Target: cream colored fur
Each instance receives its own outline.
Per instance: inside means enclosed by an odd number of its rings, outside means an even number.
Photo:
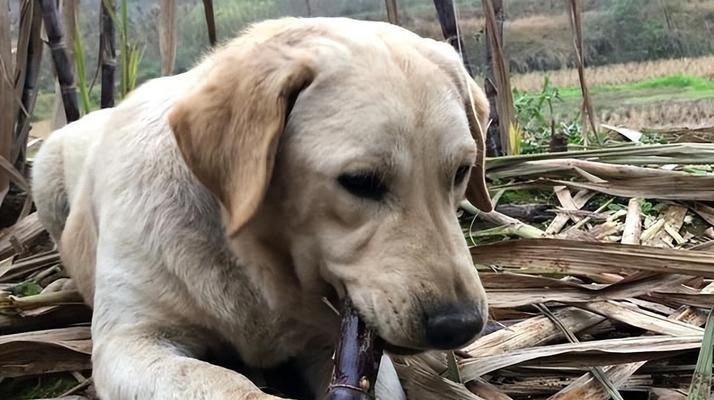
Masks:
[[[388,24],[340,19],[285,19],[261,23],[206,57],[202,63],[184,74],[151,80],[115,108],[96,112],[51,134],[35,161],[34,193],[41,219],[59,245],[64,264],[87,302],[93,306],[93,373],[98,394],[103,400],[148,399],[271,399],[244,375],[198,360],[214,342],[228,343],[250,367],[268,367],[292,358],[297,360],[314,391],[321,394],[329,377],[330,359],[339,320],[321,299],[350,297],[362,316],[391,345],[420,350],[430,349],[424,338],[423,313],[438,303],[470,302],[485,319],[487,303],[454,211],[467,192],[466,183],[454,185],[454,174],[461,165],[477,165],[468,180],[468,198],[482,209],[491,209],[483,178],[483,139],[478,125],[485,125],[488,108],[482,91],[466,76],[456,53],[449,47]],[[383,202],[355,197],[336,182],[341,173],[378,170],[389,188]]]

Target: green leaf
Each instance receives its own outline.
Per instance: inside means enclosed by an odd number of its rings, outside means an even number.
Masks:
[[[714,354],[714,309],[711,309],[707,321],[702,344],[692,380],[688,396],[688,400],[710,400],[712,381],[712,369]]]
[[[16,296],[23,297],[35,295],[39,294],[42,290],[41,286],[35,282],[31,281],[27,281],[19,284],[11,288],[11,293]]]
[[[80,94],[80,98],[83,112],[85,115],[91,111],[91,103],[90,101],[88,84],[86,76],[85,63],[84,47],[82,39],[82,35],[78,21],[75,25],[75,31],[73,47],[74,47],[74,57],[77,75],[77,83]]]

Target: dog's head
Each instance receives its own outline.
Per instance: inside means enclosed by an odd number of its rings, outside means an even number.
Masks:
[[[292,275],[305,290],[329,286],[340,296],[349,296],[366,321],[394,348],[415,350],[456,348],[473,340],[481,331],[488,313],[485,296],[456,216],[457,205],[465,196],[484,212],[492,210],[484,179],[484,139],[488,107],[483,91],[467,76],[455,51],[446,44],[423,38],[389,24],[338,19],[270,21],[259,25],[212,56],[212,66],[197,89],[174,107],[169,119],[182,155],[197,178],[218,197],[224,208],[227,237],[235,243],[248,236],[261,237],[268,250],[286,255],[281,259],[291,267]]]

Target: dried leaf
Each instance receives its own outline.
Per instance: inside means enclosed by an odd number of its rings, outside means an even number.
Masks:
[[[682,165],[695,164],[711,164],[711,160],[714,159],[714,143],[680,143],[676,144],[650,145],[644,146],[628,146],[612,148],[604,148],[592,150],[572,151],[557,153],[546,153],[499,157],[486,159],[486,167],[489,177],[522,176],[526,174],[542,174],[543,171],[533,173],[534,165],[525,163],[541,160],[570,159],[584,159],[615,164],[646,165],[657,165],[678,164]],[[553,168],[548,167],[546,171]]]
[[[0,363],[3,367],[0,371],[0,378],[54,372],[82,370],[91,368],[90,358],[92,346],[89,327],[71,327],[66,328],[42,331],[29,332],[0,336]]]
[[[601,124],[602,127],[620,134],[629,140],[633,142],[639,143],[642,136],[642,132],[632,129],[621,127],[617,127],[610,125],[605,124]]]
[[[0,259],[6,258],[16,253],[15,248],[13,245],[13,237],[21,244],[27,244],[38,238],[44,231],[44,229],[35,212],[27,216],[10,228],[0,233]]]
[[[585,189],[621,197],[640,197],[667,200],[710,200],[714,198],[714,175],[701,176],[697,175],[680,175],[665,177],[646,177],[616,180],[612,180],[602,183],[580,182],[556,180],[543,180],[556,185],[562,185],[579,189]]]
[[[610,243],[596,243],[554,239],[522,239],[495,243],[472,248],[471,251],[476,262],[482,264],[491,264],[519,268],[524,272],[537,270],[568,274],[593,274],[606,272],[618,274],[626,274],[636,271],[650,271],[662,273],[675,273],[714,278],[714,258],[711,253],[678,249],[664,249],[641,246]]]
[[[461,362],[462,377],[466,381],[499,369],[536,360],[540,365],[567,366],[586,366],[605,365],[620,362],[629,362],[639,359],[649,359],[657,355],[665,356],[673,352],[696,349],[701,345],[702,335],[684,336],[663,336],[633,337],[576,343],[571,343],[529,348],[496,355],[470,358]]]
[[[656,333],[677,336],[700,335],[704,333],[703,329],[681,322],[676,321],[645,310],[640,309],[634,306],[629,306],[623,303],[615,301],[608,301],[604,302],[583,303],[581,307],[609,318],[615,320]]]
[[[641,226],[641,199],[637,198],[633,198],[629,200],[626,218],[621,241],[622,244],[640,245]]]
[[[545,316],[538,315],[503,329],[480,338],[463,350],[473,357],[479,357],[500,354],[524,348],[545,344],[564,337],[562,333],[554,323]],[[568,307],[554,312],[564,325],[574,332],[579,332],[589,328],[605,320],[602,316],[573,307]]]
[[[396,369],[403,381],[404,388],[408,395],[410,400],[485,400],[480,397],[472,393],[463,385],[442,377],[435,371],[429,367],[428,362],[424,360],[422,356],[415,356],[404,358],[394,363]]]

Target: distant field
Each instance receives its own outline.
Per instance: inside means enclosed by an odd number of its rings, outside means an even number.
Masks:
[[[714,98],[704,99],[705,100],[687,101],[659,102],[634,106],[626,106],[615,108],[596,107],[599,122],[611,125],[628,127],[636,129],[657,128],[687,127],[689,128],[710,127],[714,126]]]
[[[610,108],[614,106],[631,106],[659,102],[693,101],[714,98],[714,80],[687,75],[672,75],[658,78],[647,79],[642,81],[622,84],[615,84],[595,85],[591,87],[590,92],[594,99],[600,100],[600,106]],[[580,102],[581,96],[581,91],[579,87],[568,87],[560,90],[560,95],[566,104],[572,101]]]
[[[615,125],[620,125],[638,129],[645,128],[683,126],[693,127],[714,125],[714,56],[692,59],[668,60],[654,62],[632,63],[591,68],[586,69],[586,76],[599,122]],[[512,80],[513,87],[523,91],[536,92],[542,89],[546,76],[550,79],[552,86],[558,88],[562,101],[554,104],[555,112],[563,118],[572,118],[580,111],[581,95],[576,70],[560,70],[556,71],[513,75]]]
[[[676,59],[670,59],[642,62],[609,65],[593,67],[587,67],[586,78],[589,85],[616,85],[675,75],[686,75],[714,79],[714,56],[707,57]],[[579,86],[577,69],[562,69],[551,71],[538,71],[521,74],[513,75],[511,79],[512,87],[519,90],[528,91],[536,91],[542,88],[546,75],[554,86],[562,88]]]

